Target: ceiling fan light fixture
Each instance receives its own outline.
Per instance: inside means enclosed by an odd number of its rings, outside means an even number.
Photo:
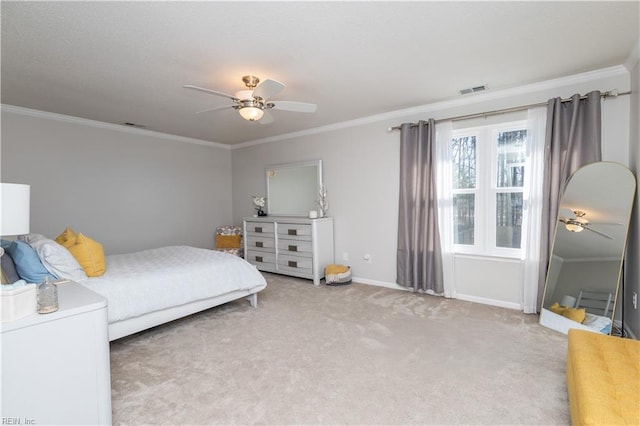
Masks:
[[[566,229],[571,232],[581,232],[585,229],[583,227],[575,223],[571,223],[571,222],[565,224]]]
[[[247,121],[257,121],[261,119],[264,115],[264,111],[257,107],[251,106],[243,107],[238,110],[239,114]]]

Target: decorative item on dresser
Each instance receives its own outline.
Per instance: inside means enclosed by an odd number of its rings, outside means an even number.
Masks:
[[[272,216],[260,218],[244,218],[245,259],[250,263],[256,266],[259,270],[310,279],[318,286],[324,275],[324,270],[326,266],[334,262],[334,251],[333,218],[323,218],[311,219],[303,217],[285,217]]]
[[[266,205],[266,201],[265,197],[256,196],[252,196],[252,200],[255,207],[256,213],[257,211],[257,216],[266,216],[266,214],[263,209]]]

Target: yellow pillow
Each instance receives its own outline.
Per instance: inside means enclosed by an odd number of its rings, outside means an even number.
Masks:
[[[106,269],[106,263],[103,248],[101,244],[78,232],[77,236],[76,243],[68,248],[68,249],[84,270],[88,277],[97,277],[103,275]]]
[[[563,315],[563,314],[568,308],[560,306],[558,302],[556,302],[550,306],[549,307],[548,309],[553,312],[559,315]]]
[[[586,310],[583,308],[566,308],[562,315],[567,318],[576,322],[581,323],[585,320],[586,314]]]
[[[76,233],[68,226],[59,236],[55,238],[56,242],[61,245],[68,249],[68,248],[76,243],[77,237]]]
[[[239,235],[216,235],[216,239],[215,243],[217,248],[240,248],[241,236]]]

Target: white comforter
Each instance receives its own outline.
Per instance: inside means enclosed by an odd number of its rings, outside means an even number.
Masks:
[[[226,253],[185,246],[171,246],[128,254],[106,256],[106,271],[103,276],[84,280],[80,283],[108,299],[108,313],[109,323],[123,320],[159,310],[225,294],[233,291],[265,288],[266,281],[256,268],[241,258]]]

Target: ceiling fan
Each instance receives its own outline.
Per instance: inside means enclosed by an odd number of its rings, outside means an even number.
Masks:
[[[596,230],[591,227],[595,224],[606,225],[623,225],[620,223],[591,223],[586,218],[586,212],[578,210],[562,209],[559,216],[559,221],[565,224],[566,229],[571,232],[581,232],[585,229],[608,239],[614,239],[612,236]]]
[[[262,124],[273,122],[273,117],[268,112],[269,109],[298,112],[311,113],[317,111],[317,105],[309,103],[290,101],[273,101],[269,99],[286,87],[283,83],[270,79],[260,82],[259,77],[248,75],[241,78],[248,89],[239,91],[232,95],[209,89],[191,85],[183,85],[184,88],[190,89],[223,97],[232,100],[232,104],[207,109],[195,112],[200,113],[222,109],[231,108],[238,110],[239,114],[246,120],[251,121],[258,121]]]

